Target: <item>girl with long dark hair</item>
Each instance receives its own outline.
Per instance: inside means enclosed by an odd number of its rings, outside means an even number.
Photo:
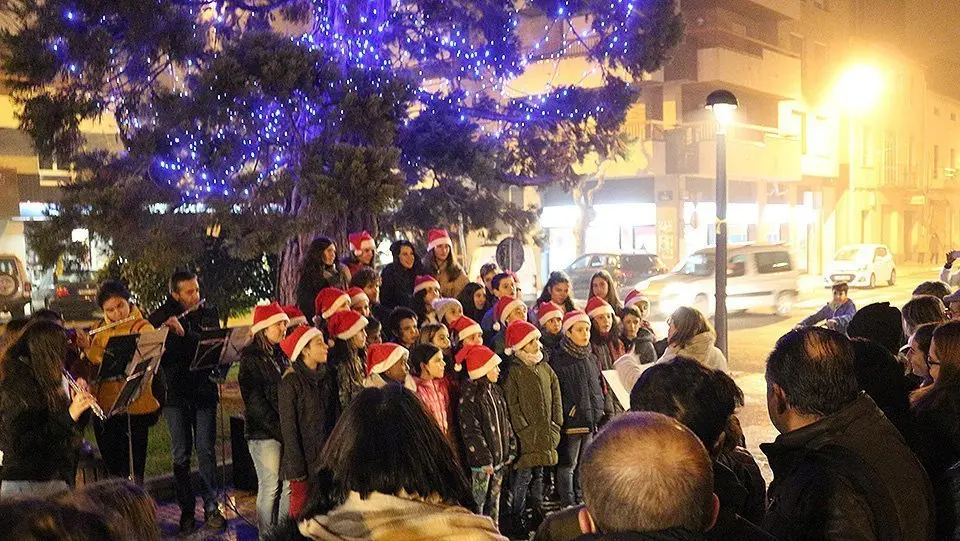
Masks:
[[[390,309],[400,306],[413,308],[412,297],[416,277],[425,273],[424,268],[413,244],[406,240],[398,240],[393,243],[390,249],[393,256],[393,262],[385,266],[381,273],[381,282],[380,301],[385,308]]]
[[[590,284],[590,293],[587,298],[597,297],[601,298],[613,307],[615,313],[618,314],[622,311],[623,306],[616,289],[616,285],[610,273],[604,269],[601,269],[592,276]]]
[[[576,308],[571,297],[571,283],[569,277],[562,271],[551,272],[540,296],[535,303],[535,307],[545,302],[552,302],[563,309],[564,313],[575,310]]]
[[[463,289],[456,299],[461,303],[464,315],[475,321],[481,321],[487,309],[487,296],[485,287],[481,284],[470,282]]]
[[[312,321],[315,314],[315,300],[320,291],[328,287],[334,287],[345,291],[349,288],[350,278],[349,270],[337,260],[337,248],[333,240],[328,237],[320,236],[313,240],[301,264],[301,271],[296,293],[297,301],[297,306],[304,314],[308,321]]]

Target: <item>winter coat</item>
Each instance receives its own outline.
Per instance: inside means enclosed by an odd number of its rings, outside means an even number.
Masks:
[[[44,397],[37,390],[40,384],[29,371],[18,371],[6,377],[0,388],[0,450],[3,460],[0,476],[3,480],[40,481],[62,480],[72,485],[78,451],[82,440],[81,424],[73,420],[68,411],[69,401],[64,396],[61,408],[51,409]],[[28,362],[5,357],[4,362]]]
[[[632,340],[627,339],[625,335],[621,337],[624,347],[624,351],[628,352],[632,351],[641,364],[653,363],[658,359],[659,355],[657,355],[655,347],[656,337],[652,329],[642,324],[639,329],[636,337]]]
[[[365,359],[361,351],[353,352],[345,341],[338,339],[329,353],[328,362],[335,374],[335,379],[337,386],[340,411],[344,411],[349,405],[357,394],[364,388],[365,368]]]
[[[217,386],[210,378],[211,373],[207,371],[191,371],[190,366],[195,357],[200,339],[200,330],[220,328],[219,314],[215,308],[203,306],[178,319],[186,334],[182,337],[171,331],[167,336],[164,353],[160,365],[159,378],[163,389],[161,401],[165,406],[189,408],[206,408],[215,407],[218,401],[218,393]],[[158,329],[168,318],[181,315],[185,309],[181,304],[170,296],[162,306],[148,317],[149,323]]]
[[[848,325],[856,313],[856,307],[853,301],[848,299],[844,304],[837,306],[832,302],[828,303],[816,313],[809,316],[802,321],[800,325],[805,327],[815,325],[825,320],[832,319],[836,320],[838,325],[836,329],[838,332],[845,333]]]
[[[340,262],[342,267],[345,267],[351,278],[356,276],[356,275],[361,269],[366,268],[375,269],[374,265],[366,265],[360,262],[356,255],[351,253],[341,258]],[[376,261],[376,256],[375,256],[372,261]]]
[[[304,270],[301,274],[296,291],[296,305],[302,311],[308,322],[313,320],[316,314],[315,305],[316,297],[322,289],[329,287],[335,287],[345,291],[349,288],[350,274],[346,267],[337,262],[333,265],[322,265],[320,269]]]
[[[261,349],[256,341],[241,352],[240,364],[238,379],[239,387],[245,410],[245,436],[247,440],[261,440],[268,439],[282,441],[279,406],[279,385],[283,374],[290,362],[277,344],[267,350]]]
[[[781,435],[772,443],[761,444],[761,450],[767,455],[774,477],[768,491],[769,503],[762,527],[781,541],[796,539],[882,539],[920,541],[934,539],[934,516],[932,488],[920,463],[904,442],[898,431],[885,417],[868,395],[862,393],[852,403],[810,425]]]
[[[706,540],[703,534],[692,532],[686,529],[680,528],[672,528],[666,530],[642,532],[622,532],[599,534],[584,534],[577,538],[577,541],[691,541]]]
[[[364,499],[356,492],[350,492],[344,504],[324,515],[316,516],[299,522],[299,531],[305,537],[319,541],[420,541],[424,540],[445,541],[506,541],[506,537],[501,536],[493,522],[489,517],[474,514],[464,508],[420,501],[374,492]]]
[[[279,388],[280,421],[283,445],[281,463],[281,477],[286,480],[302,480],[311,478],[320,467],[320,453],[335,425],[340,412],[336,384],[332,369],[326,364],[318,365],[317,370],[311,370],[301,360],[297,360],[283,375]]]
[[[550,360],[550,365],[557,375],[560,388],[564,415],[563,432],[567,434],[583,434],[595,432],[604,412],[604,401],[600,381],[601,376],[597,367],[597,362],[589,347],[580,348],[572,344],[566,335],[554,350]]]
[[[716,334],[712,331],[708,331],[695,336],[688,344],[680,348],[672,344],[668,345],[666,350],[656,363],[663,363],[678,357],[684,357],[693,359],[708,368],[716,370],[728,371],[728,366],[727,361],[720,350],[715,347]]]
[[[517,469],[556,465],[558,460],[557,448],[559,444],[563,420],[563,409],[559,381],[553,369],[543,361],[531,366],[512,356],[506,361],[512,366],[504,385],[504,389],[511,421],[519,442],[519,457],[515,465]]]
[[[960,397],[955,386],[931,389],[912,407],[908,442],[925,468],[934,487],[937,510],[937,539],[951,538],[955,540],[960,532],[960,492],[957,484],[958,480],[956,471],[950,471],[952,467],[960,462]]]
[[[471,468],[478,469],[488,465],[497,469],[512,461],[516,455],[516,444],[506,402],[501,388],[484,377],[478,380],[467,379],[462,383],[458,412],[462,440],[465,451],[464,462]]]
[[[130,316],[136,319],[105,330],[101,331],[92,338],[91,345],[85,352],[88,360],[95,366],[101,366],[106,346],[110,338],[114,336],[134,334],[154,329],[136,306],[132,306]],[[96,382],[93,386],[92,391],[102,409],[106,412],[110,411],[124,385],[124,380]],[[143,385],[141,392],[128,409],[127,413],[134,415],[152,414],[158,410],[160,405],[152,392],[152,375],[150,380]],[[105,320],[101,320],[90,330],[95,330],[109,324]]]
[[[398,241],[393,243],[390,248],[393,258],[393,262],[385,266],[381,272],[380,303],[390,310],[398,306],[404,306],[412,309],[413,305],[412,298],[416,276],[427,274],[418,255],[414,251],[414,264],[409,270],[399,263],[399,255],[404,244]]]
[[[715,491],[720,498],[722,508],[726,507],[738,515],[755,524],[762,522],[766,509],[766,484],[756,460],[748,450],[742,447],[737,446],[732,448],[724,447],[715,458],[714,470],[715,476]],[[732,498],[726,495],[733,495],[738,494]],[[727,442],[731,439],[728,435]]]
[[[463,289],[469,282],[468,278],[462,267],[454,260],[452,251],[442,269],[434,257],[434,253],[431,249],[424,259],[423,264],[428,274],[435,277],[440,285],[441,297],[452,298],[456,298]]]
[[[450,441],[454,441],[450,430],[453,420],[453,405],[451,401],[450,382],[447,378],[434,378],[429,380],[413,377],[416,387],[416,393],[423,403],[427,410],[436,421],[442,432]]]

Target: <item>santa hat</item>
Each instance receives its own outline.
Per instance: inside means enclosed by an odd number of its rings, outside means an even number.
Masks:
[[[321,331],[315,327],[304,325],[299,325],[280,343],[281,347],[284,352],[291,361],[295,361],[303,349],[313,338],[318,336],[322,337]]]
[[[272,325],[281,321],[289,321],[289,318],[280,305],[275,301],[266,305],[256,306],[254,310],[254,322],[250,329],[250,334],[255,334],[260,331],[265,329]]]
[[[562,307],[550,301],[547,301],[540,304],[537,311],[538,320],[541,326],[551,319],[556,318],[563,318],[564,313]]]
[[[361,231],[363,232],[349,234],[348,238],[351,248],[356,255],[360,255],[364,249],[375,249],[375,242],[372,236],[366,231]]]
[[[439,298],[432,301],[432,306],[438,321],[443,321],[443,318],[446,312],[455,306],[460,307],[461,313],[463,309],[462,305],[456,298],[448,298]]]
[[[350,298],[350,303],[351,307],[356,305],[363,301],[370,302],[369,298],[366,294],[362,288],[356,287],[351,287],[347,292],[347,294]]]
[[[452,248],[452,243],[448,233],[446,230],[438,229],[431,229],[428,233],[428,251],[433,249],[442,244],[446,244]]]
[[[371,344],[366,355],[366,369],[367,375],[380,374],[388,370],[399,361],[408,359],[409,355],[409,351],[404,347],[394,343]]]
[[[539,330],[529,322],[521,320],[513,322],[507,327],[506,334],[506,347],[504,351],[507,355],[511,355],[515,352],[520,350],[532,341],[540,338],[541,334]]]
[[[482,329],[478,323],[466,316],[463,316],[456,320],[451,326],[451,330],[457,333],[458,340],[462,341],[466,338],[476,334],[482,334]]]
[[[342,307],[350,307],[351,303],[350,296],[340,288],[328,287],[321,290],[315,299],[315,312],[324,319],[329,319],[336,311]]]
[[[508,296],[504,296],[499,299],[494,308],[494,320],[493,329],[498,332],[506,323],[505,318],[520,306],[526,311],[526,306],[522,300]]]
[[[646,303],[649,307],[650,302],[644,293],[637,290],[631,290],[625,299],[624,303],[624,307],[632,307],[642,303]]]
[[[463,365],[466,365],[468,375],[471,379],[476,380],[482,378],[496,366],[502,362],[501,358],[492,350],[482,345],[464,347],[456,356],[455,370],[459,371],[463,369]]]
[[[569,311],[564,315],[562,325],[562,330],[565,334],[575,323],[581,322],[590,323],[590,319],[583,311],[577,310]]]
[[[601,298],[594,295],[588,302],[585,310],[587,314],[591,319],[603,314],[607,314],[614,315],[614,311],[611,305]]]
[[[327,325],[330,335],[342,340],[349,340],[366,327],[368,320],[355,311],[343,311],[334,313],[331,317]]]
[[[427,275],[421,275],[416,277],[413,292],[415,294],[430,287],[435,287],[438,289],[440,288],[440,284],[433,276]]]
[[[307,323],[307,319],[301,310],[294,305],[286,305],[282,307],[284,313],[289,317],[288,326],[293,327]]]

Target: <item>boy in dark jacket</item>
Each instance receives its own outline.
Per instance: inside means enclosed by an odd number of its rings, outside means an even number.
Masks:
[[[512,366],[504,386],[511,421],[519,440],[520,448],[512,490],[513,495],[511,513],[514,521],[524,535],[543,518],[543,468],[555,466],[558,460],[557,451],[563,419],[559,382],[553,369],[546,363],[542,362],[544,357],[539,339],[541,334],[533,325],[525,321],[518,321],[510,324],[506,333],[506,353],[511,356],[508,361]],[[528,490],[534,515],[529,522],[523,514]]]
[[[516,445],[502,389],[496,383],[499,376],[501,359],[489,348],[482,346],[467,346],[457,353],[456,370],[462,370],[465,364],[468,376],[462,383],[459,404],[459,419],[464,450],[464,461],[471,469],[473,493],[478,512],[491,517],[498,524],[500,493],[505,467],[511,464],[516,454]]]
[[[281,477],[290,483],[290,498],[289,513],[291,517],[297,517],[306,502],[312,478],[319,468],[321,451],[338,418],[339,412],[338,388],[332,371],[327,364],[328,347],[320,330],[304,325],[296,328],[280,345],[292,362],[292,366],[285,371],[279,387],[280,422],[284,445],[281,463]]]
[[[558,376],[562,401],[564,420],[562,433],[558,451],[558,487],[562,506],[571,506],[579,502],[579,458],[589,443],[603,415],[604,404],[597,361],[592,352],[590,342],[590,321],[587,315],[578,309],[565,314],[562,325],[563,337],[551,356],[550,364]]]

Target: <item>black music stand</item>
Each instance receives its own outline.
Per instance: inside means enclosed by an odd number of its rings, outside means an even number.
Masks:
[[[108,340],[96,378],[96,382],[114,381],[126,379],[127,369],[136,354],[139,334],[112,335]]]

